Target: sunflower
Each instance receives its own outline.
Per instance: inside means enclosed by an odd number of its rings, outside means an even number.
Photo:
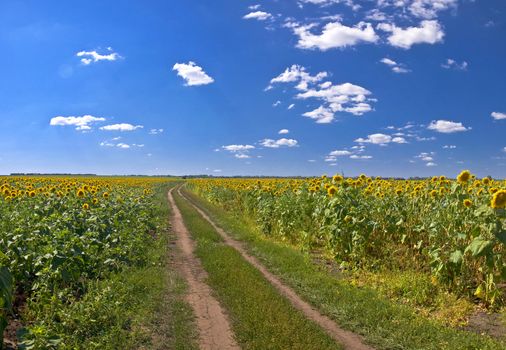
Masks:
[[[457,177],[457,181],[460,183],[467,183],[471,178],[471,174],[469,170],[463,170]]]
[[[82,207],[84,210],[88,210],[89,208],[89,204],[88,203],[84,203]]]
[[[506,190],[502,189],[504,190],[499,190],[494,194],[492,198],[491,203],[492,208],[505,208],[506,206]]]
[[[104,192],[103,194],[103,198],[107,199],[108,197],[109,199],[109,193],[108,192]]]
[[[79,189],[77,192],[77,196],[79,197],[83,197],[85,194],[85,193],[83,189]]]
[[[464,206],[468,208],[472,206],[472,201],[469,199],[464,199],[463,204]]]
[[[332,186],[328,188],[327,191],[328,195],[331,197],[337,192],[337,188],[334,186]]]

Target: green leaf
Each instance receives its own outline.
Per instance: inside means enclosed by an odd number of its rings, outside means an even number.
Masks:
[[[497,234],[496,233],[496,238],[502,243],[506,245],[506,231],[504,230],[502,231]]]
[[[481,237],[476,237],[466,249],[465,252],[469,251],[471,252],[473,257],[476,257],[484,255],[487,253],[491,250],[493,246],[493,242],[489,240],[485,239]]]
[[[450,256],[450,262],[451,262],[458,265],[459,264],[461,264],[463,260],[463,253],[460,251],[462,250],[455,250]]]
[[[12,276],[7,267],[0,267],[0,295],[4,300],[6,309],[7,307],[9,310],[12,304],[12,291],[13,285]]]

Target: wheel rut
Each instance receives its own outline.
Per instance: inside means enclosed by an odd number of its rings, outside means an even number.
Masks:
[[[235,340],[229,321],[225,312],[218,301],[212,294],[212,290],[206,283],[207,274],[202,266],[200,261],[194,254],[195,244],[190,235],[185,225],[181,214],[174,200],[171,189],[168,193],[168,198],[171,209],[171,218],[172,228],[177,238],[177,245],[181,253],[177,256],[175,264],[180,271],[187,282],[189,289],[187,300],[194,312],[199,335],[199,347],[203,350],[231,350],[240,349]]]
[[[178,188],[178,194],[192,206],[216,231],[222,238],[226,244],[232,247],[238,251],[244,259],[261,272],[264,277],[278,290],[280,294],[287,298],[295,308],[299,310],[309,319],[317,324],[329,334],[334,340],[343,345],[345,349],[355,350],[372,350],[375,349],[364,343],[363,338],[352,332],[342,329],[338,324],[328,317],[322,314],[315,308],[301,298],[292,288],[288,286],[272,273],[256,258],[252,256],[247,252],[242,243],[234,239],[211,219],[208,215],[188,198],[180,192],[180,188]]]

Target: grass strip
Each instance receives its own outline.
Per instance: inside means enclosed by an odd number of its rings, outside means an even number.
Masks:
[[[308,350],[341,349],[340,345],[335,343],[325,332],[312,322],[308,320],[285,299],[277,291],[257,270],[244,260],[235,249],[224,244],[221,238],[214,230],[210,224],[206,221],[184,200],[180,196],[175,195],[176,202],[183,216],[186,225],[196,242],[196,253],[208,274],[208,282],[217,294],[218,298],[228,311],[234,332],[238,342],[243,349],[304,349]]]
[[[236,239],[245,242],[251,254],[260,259],[264,264],[308,301],[337,322],[342,327],[362,335],[369,343],[380,349],[504,349],[506,344],[488,337],[444,326],[439,323],[416,314],[414,310],[407,306],[394,303],[370,288],[353,286],[312,263],[307,255],[289,246],[269,240],[260,234],[256,227],[238,213],[227,212],[192,193],[185,191],[187,196]]]

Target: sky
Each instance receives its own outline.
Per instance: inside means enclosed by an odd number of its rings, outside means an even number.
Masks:
[[[506,0],[289,0],[251,1],[247,0],[139,1],[1,1],[0,7],[0,174],[19,172],[173,175],[206,174],[217,176],[249,175],[306,176],[340,173],[350,177],[363,173],[374,176],[397,177],[442,175],[454,176],[465,168],[480,176],[506,178]]]

